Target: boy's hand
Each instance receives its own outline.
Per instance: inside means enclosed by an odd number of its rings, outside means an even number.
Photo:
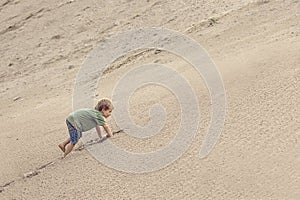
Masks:
[[[102,138],[102,134],[101,131],[100,126],[96,126],[96,130],[99,137],[100,138]]]
[[[105,130],[107,134],[107,137],[112,137],[113,135],[113,134],[111,130],[108,125],[104,125],[103,127]]]

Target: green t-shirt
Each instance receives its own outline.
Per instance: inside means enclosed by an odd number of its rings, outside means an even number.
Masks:
[[[68,116],[67,119],[76,129],[82,132],[88,131],[89,130],[97,126],[102,126],[106,125],[106,122],[104,117],[102,113],[97,110],[93,109],[80,109],[76,111],[75,111]]]

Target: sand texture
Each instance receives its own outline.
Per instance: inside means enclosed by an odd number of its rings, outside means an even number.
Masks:
[[[126,0],[117,1],[77,0],[0,0],[0,138],[0,199],[264,199],[300,199],[300,16],[300,0],[239,0],[217,1]],[[177,31],[199,42],[207,51],[218,68],[223,80],[226,93],[226,118],[223,131],[213,151],[204,159],[199,159],[199,151],[210,123],[210,98],[208,90],[203,80],[194,70],[189,63],[168,52],[151,50],[140,53],[132,52],[114,62],[100,79],[95,98],[110,97],[115,84],[127,71],[145,63],[159,63],[171,66],[188,79],[197,96],[201,115],[197,134],[191,145],[183,155],[168,167],[150,173],[136,174],[117,171],[96,160],[87,150],[79,146],[65,159],[60,159],[62,153],[57,145],[68,137],[65,119],[72,110],[72,97],[75,79],[88,53],[101,42],[117,34],[134,28],[161,27]],[[130,113],[134,121],[141,126],[146,125],[150,119],[148,112],[150,105],[159,102],[165,107],[167,121],[157,136],[146,139],[133,138],[123,132],[117,133],[111,141],[119,147],[132,152],[150,152],[167,145],[174,136],[180,125],[180,112],[176,98],[170,91],[157,85],[152,85],[136,91],[130,100]],[[114,130],[120,130],[113,118],[108,122]]]

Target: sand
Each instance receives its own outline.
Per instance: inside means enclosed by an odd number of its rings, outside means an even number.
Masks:
[[[277,1],[273,0],[215,1],[132,1],[126,0],[107,3],[93,0],[80,1],[76,0],[60,1],[0,0],[0,50],[1,54],[0,89],[0,149],[0,199],[300,199],[300,57],[300,2],[296,0]],[[150,51],[139,54],[130,54],[114,63],[100,81],[96,99],[104,96],[111,97],[111,90],[122,74],[134,67],[146,62],[154,62],[166,64],[173,67],[189,79],[198,98],[201,117],[197,134],[192,144],[180,158],[167,167],[151,173],[135,174],[115,170],[98,161],[85,149],[73,151],[66,159],[61,160],[62,153],[57,145],[68,136],[65,119],[72,110],[72,95],[76,76],[87,55],[99,42],[124,31],[142,27],[162,27],[174,30],[186,35],[199,42],[207,51],[219,70],[223,80],[227,98],[226,117],[223,131],[213,151],[204,159],[199,158],[199,151],[210,122],[210,100],[208,91],[201,77],[196,75],[190,65],[181,59],[166,52],[157,53]],[[130,101],[130,112],[134,121],[141,126],[146,125],[150,118],[146,113],[153,102],[161,102],[167,112],[167,121],[158,136],[144,140],[133,138],[124,133],[118,133],[112,141],[121,148],[134,152],[149,152],[166,145],[174,136],[179,125],[180,113],[174,95],[165,89],[157,86],[150,86],[136,92]],[[115,130],[120,129],[111,118],[109,122]]]

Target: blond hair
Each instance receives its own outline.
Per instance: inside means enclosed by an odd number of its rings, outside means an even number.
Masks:
[[[104,98],[105,99],[101,99],[97,104],[95,107],[96,110],[101,111],[104,109],[105,110],[113,109],[114,108],[110,99]]]

